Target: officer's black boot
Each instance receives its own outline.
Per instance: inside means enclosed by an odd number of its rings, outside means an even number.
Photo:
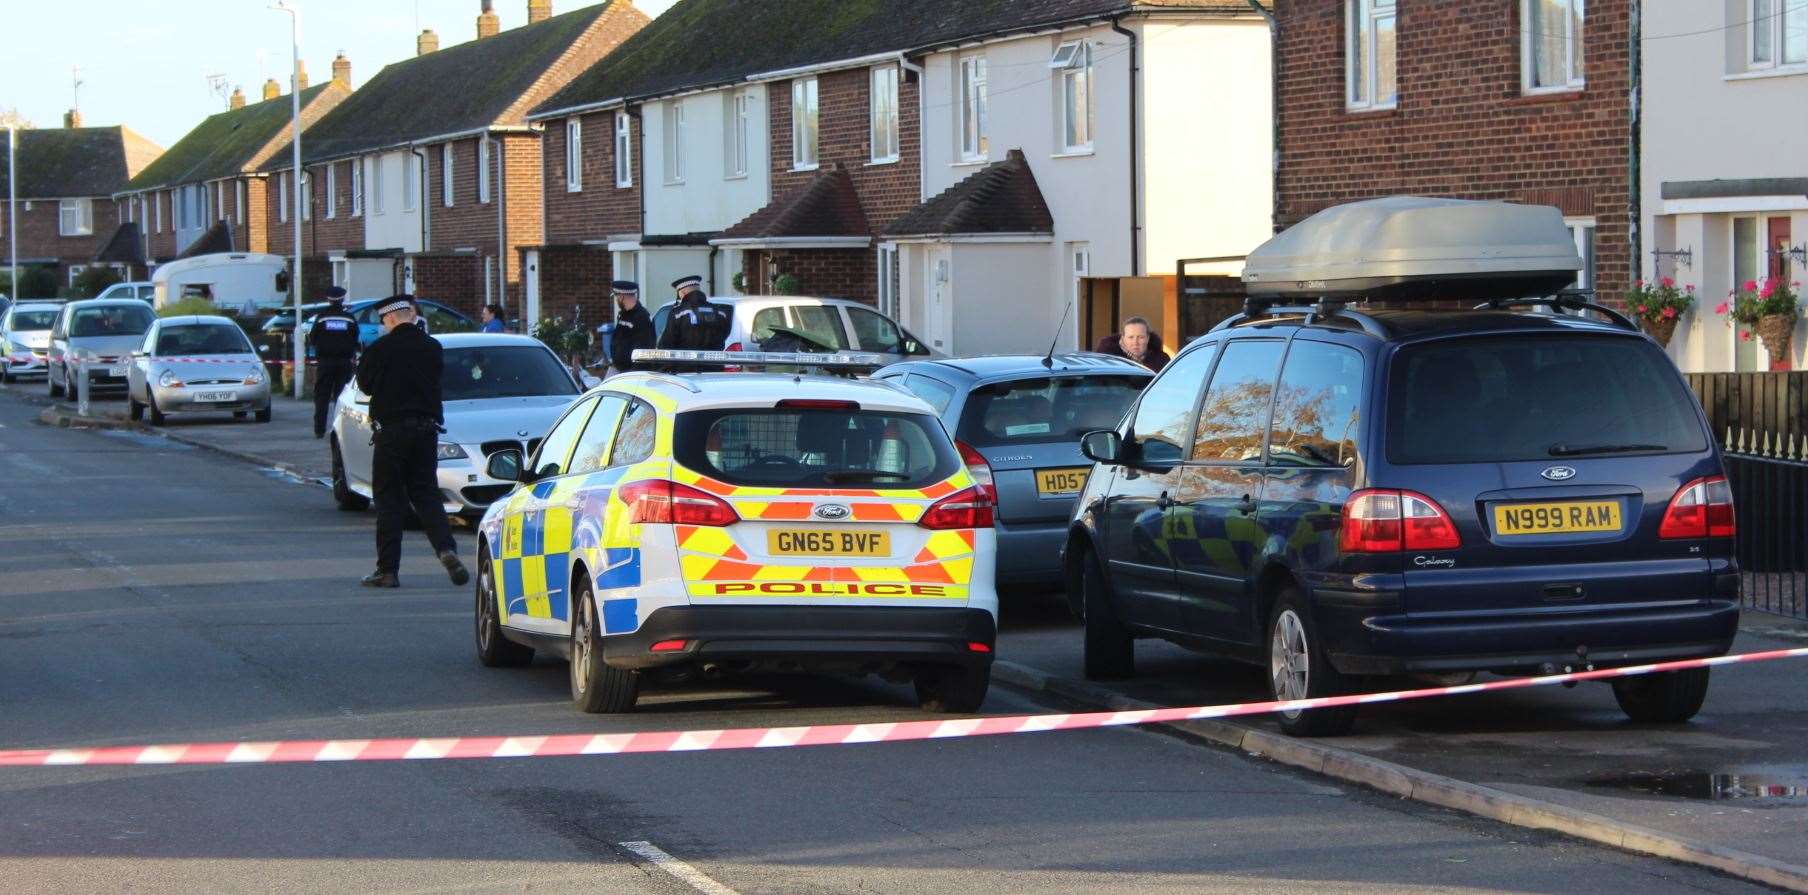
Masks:
[[[438,558],[446,569],[452,583],[456,586],[462,586],[468,583],[470,575],[455,552],[449,550],[438,553]]]
[[[396,573],[378,570],[361,579],[361,584],[368,587],[385,588],[399,588],[399,579]]]

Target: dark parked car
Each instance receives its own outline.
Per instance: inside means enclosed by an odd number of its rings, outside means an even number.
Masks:
[[[901,385],[935,408],[975,478],[995,489],[998,544],[995,580],[998,585],[1058,585],[1063,581],[1059,555],[1076,500],[1092,467],[1078,447],[1085,432],[1116,425],[1153,375],[1146,368],[1124,359],[1094,353],[1043,356],[1006,356],[901,362],[881,369],[874,377]]]

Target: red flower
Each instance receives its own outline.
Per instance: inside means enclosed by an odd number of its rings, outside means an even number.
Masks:
[[[1673,307],[1667,307],[1663,309],[1662,316],[1666,319],[1674,319],[1677,315],[1677,310]]]
[[[1685,288],[1688,293],[1694,293],[1696,287],[1692,284],[1688,284]]]
[[[1642,304],[1636,307],[1640,314],[1644,314],[1648,312],[1647,306]]]
[[[1759,287],[1756,280],[1748,280],[1742,285],[1742,290],[1747,292],[1756,291]]]
[[[1729,303],[1723,302],[1715,307],[1715,313],[1719,315],[1724,315],[1728,313],[1730,309]]]
[[[1741,334],[1741,339],[1744,341],[1753,341],[1753,334],[1749,331],[1742,331]]]
[[[1675,283],[1673,279],[1669,277],[1665,277],[1660,280],[1660,285],[1665,288],[1670,288],[1674,287]]]

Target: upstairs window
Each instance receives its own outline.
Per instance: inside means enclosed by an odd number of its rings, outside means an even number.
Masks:
[[[629,115],[624,111],[616,113],[614,124],[614,152],[615,180],[618,188],[627,188],[633,185],[632,168],[631,124]]]
[[[313,190],[312,186],[313,182],[311,175],[304,168],[300,176],[300,185],[302,189],[300,215],[301,220],[307,221],[312,219]]]
[[[1348,41],[1346,58],[1347,108],[1357,110],[1394,108],[1397,101],[1395,0],[1347,0],[1348,22]]]
[[[664,178],[667,183],[682,183],[685,176],[686,113],[684,105],[681,101],[673,100],[664,105],[664,122],[665,126],[664,143]]]
[[[290,188],[291,178],[289,172],[284,172],[279,176],[278,193],[278,223],[287,223],[289,219]],[[179,219],[179,228],[181,223]]]
[[[1522,56],[1523,88],[1526,93],[1542,93],[1578,90],[1584,86],[1584,0],[1522,0]]]
[[[446,207],[455,207],[454,153],[454,144],[445,142],[442,146],[441,158],[442,204]]]
[[[93,234],[93,223],[92,200],[87,198],[63,199],[59,201],[59,235],[64,236],[87,236]]]
[[[421,158],[411,151],[403,155],[403,169],[404,181],[402,185],[402,207],[404,212],[412,212],[417,210],[419,204],[420,184],[421,180],[420,169]]]
[[[246,200],[246,189],[244,180],[239,180],[235,182],[235,200],[236,222],[241,226],[245,225],[247,220],[245,208]]]
[[[792,81],[792,133],[794,169],[812,169],[818,166],[819,108],[819,86],[816,78],[805,78]]]
[[[351,203],[350,214],[354,217],[362,216],[363,211],[364,195],[363,182],[364,160],[362,157],[351,160]]]
[[[164,201],[161,194],[157,193],[151,193],[151,203],[153,207],[153,214],[155,221],[155,231],[160,233],[164,231],[162,210],[164,206]]]
[[[337,163],[329,163],[326,167],[325,216],[328,220],[337,218]]]
[[[870,129],[871,161],[876,163],[893,162],[899,158],[899,69],[895,66],[885,66],[871,70]]]
[[[1093,58],[1091,43],[1083,40],[1060,44],[1049,64],[1058,74],[1061,90],[1063,150],[1069,152],[1083,152],[1092,149],[1096,118],[1094,95]]]
[[[216,218],[222,221],[227,219],[227,205],[225,200],[224,181],[216,181],[214,196],[214,201],[216,214]]]
[[[1799,65],[1808,63],[1808,5],[1798,0],[1748,0],[1748,67],[1756,70],[1780,65]]]
[[[961,156],[964,161],[984,160],[988,154],[987,76],[986,61],[984,57],[973,57],[960,60],[960,95],[959,99]]]
[[[744,177],[749,172],[751,141],[753,97],[751,93],[738,92],[732,94],[728,108],[729,115],[725,151],[725,176],[729,178]]]
[[[582,145],[581,122],[579,118],[574,117],[566,120],[565,135],[565,149],[564,160],[566,171],[566,188],[568,192],[580,192],[582,188]]]
[[[372,159],[371,175],[372,215],[384,215],[386,208],[385,181],[385,159],[381,155]]]
[[[478,201],[486,204],[490,202],[490,160],[491,148],[489,139],[486,135],[478,137],[477,144],[477,161]]]

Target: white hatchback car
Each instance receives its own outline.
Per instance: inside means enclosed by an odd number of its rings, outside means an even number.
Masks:
[[[435,335],[443,347],[442,397],[446,431],[438,447],[438,481],[447,513],[476,519],[494,500],[512,490],[515,482],[492,479],[485,472],[485,458],[499,451],[531,449],[551,424],[582,391],[568,370],[542,342],[527,336],[507,334],[463,333]],[[360,392],[354,380],[339,395],[329,440],[333,474],[333,494],[339,508],[350,511],[366,509],[372,496],[373,425],[369,415],[369,396]]]
[[[633,708],[643,675],[675,682],[739,671],[826,671],[912,681],[924,709],[974,712],[987,692],[997,626],[992,497],[966,466],[928,403],[888,384],[825,377],[766,374],[667,375],[635,372],[612,378],[573,405],[550,430],[524,469],[516,452],[492,456],[489,474],[522,482],[509,496],[494,503],[480,522],[475,615],[479,659],[488,666],[525,664],[537,651],[569,659],[573,704],[586,712],[623,712]]]

